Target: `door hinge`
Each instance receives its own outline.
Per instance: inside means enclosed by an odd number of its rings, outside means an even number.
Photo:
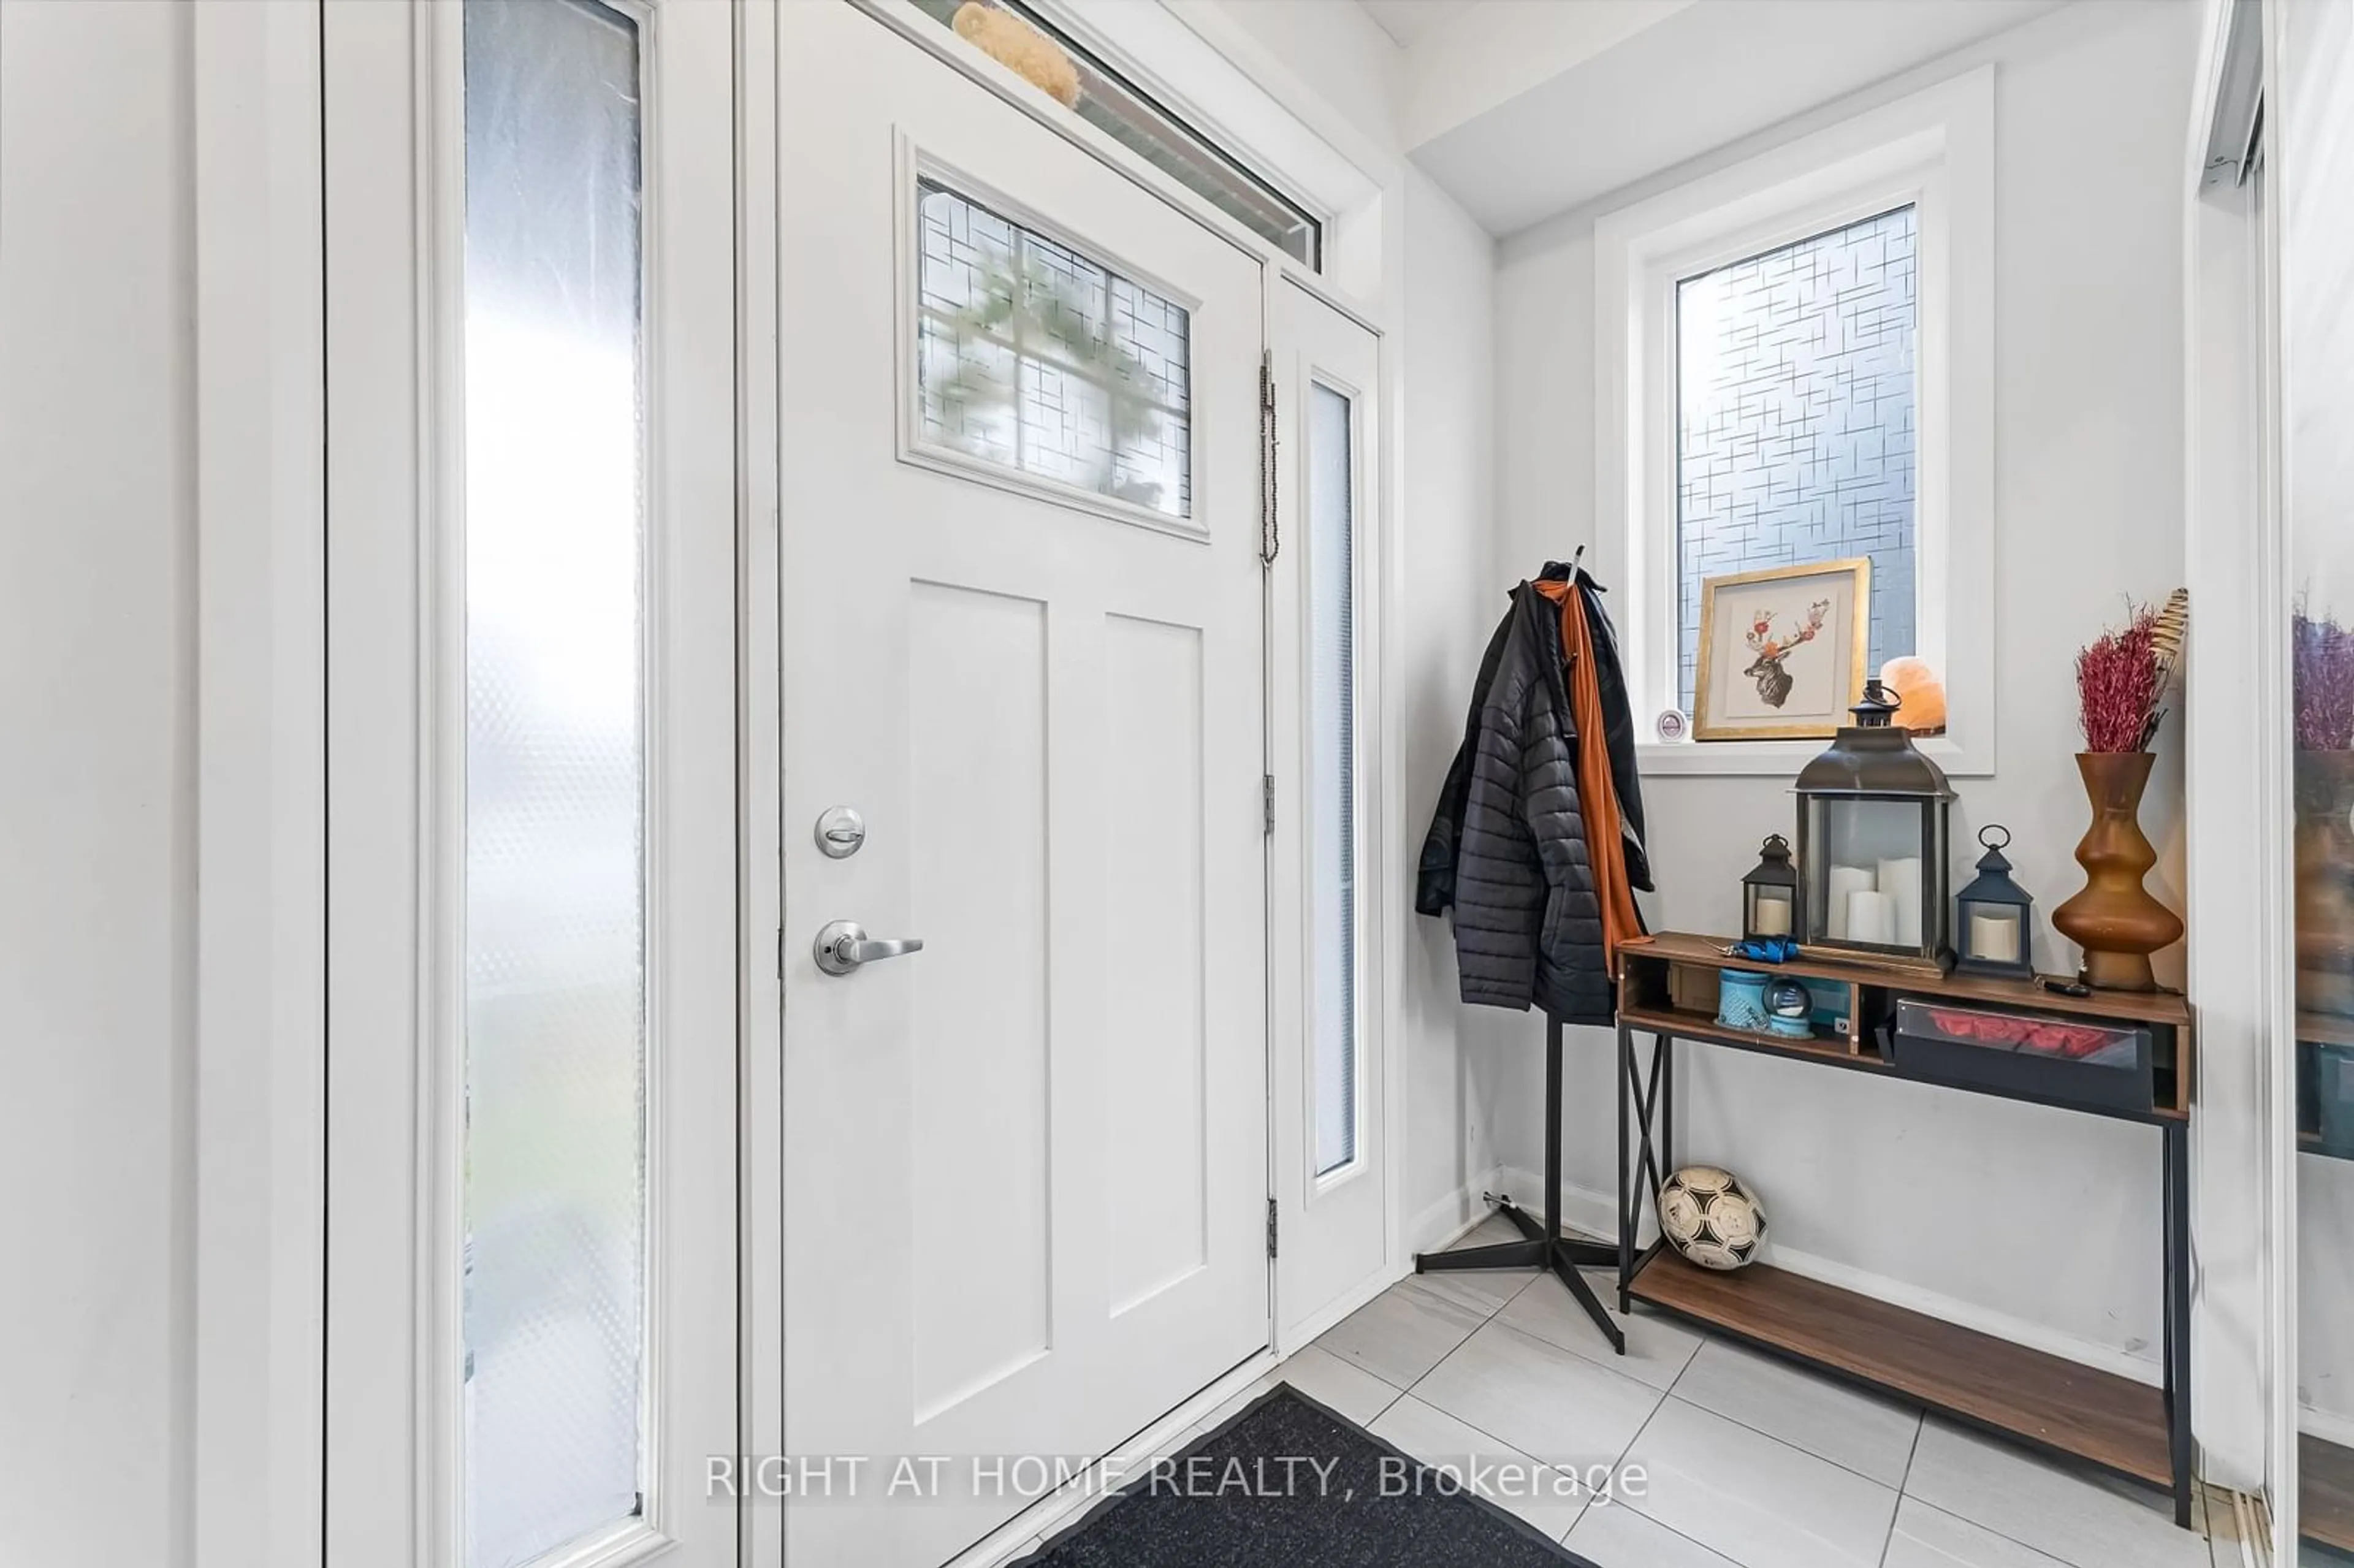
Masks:
[[[786,933],[781,926],[777,930],[776,967],[778,979],[781,981],[786,978]]]
[[[1278,555],[1280,546],[1278,518],[1278,483],[1275,375],[1272,349],[1263,352],[1260,372],[1260,454],[1263,521],[1261,551],[1263,566],[1271,567]]]
[[[1271,1195],[1267,1200],[1267,1255],[1271,1259],[1278,1257],[1278,1200]]]
[[[1265,836],[1272,836],[1276,824],[1277,800],[1277,784],[1275,777],[1271,774],[1263,775],[1263,832]]]

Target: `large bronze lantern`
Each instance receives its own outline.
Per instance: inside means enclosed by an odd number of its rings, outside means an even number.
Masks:
[[[1899,702],[1875,679],[1851,711],[1857,723],[1839,730],[1833,744],[1797,776],[1798,860],[1802,871],[1801,941],[1813,956],[1863,960],[1898,969],[1943,974],[1953,963],[1948,861],[1948,818],[1954,793],[1938,766],[1914,747],[1907,732],[1890,722]]]

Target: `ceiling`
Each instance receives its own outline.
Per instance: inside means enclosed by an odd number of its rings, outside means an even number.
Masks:
[[[1493,235],[1504,236],[2057,9],[2065,0],[1357,0],[1403,48],[1402,125],[1411,158]]]
[[[1442,25],[1454,20],[1471,8],[1479,0],[1358,0],[1360,5],[1400,48],[1411,48]]]

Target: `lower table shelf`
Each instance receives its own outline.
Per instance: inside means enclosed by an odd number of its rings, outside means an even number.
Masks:
[[[2307,1539],[2346,1552],[2354,1552],[2354,1451],[2304,1433],[2299,1439],[2299,1497],[2298,1518],[2300,1533]]]
[[[1790,1357],[1926,1406],[2167,1489],[2173,1486],[2165,1396],[2157,1388],[1765,1265],[1729,1274],[1704,1270],[1663,1249],[1634,1277],[1632,1297],[1742,1341]]]

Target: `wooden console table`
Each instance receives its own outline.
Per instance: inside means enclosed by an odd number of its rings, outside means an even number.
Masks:
[[[1663,933],[1622,948],[1617,1031],[1619,1065],[1619,1289],[1622,1311],[1638,1299],[1710,1330],[1962,1422],[2172,1491],[2178,1524],[2190,1524],[2193,1476],[2190,1423],[2188,1128],[2193,1022],[2179,994],[2099,992],[2075,999],[2027,981],[1969,977],[1913,978],[1859,965],[1808,959],[1771,965],[1724,957],[1725,938]],[[1638,1249],[1638,1226],[1674,1162],[1674,1057],[1678,1042],[1742,1050],[1780,1059],[2009,1097],[2150,1125],[2160,1132],[2164,1277],[2163,1384],[2158,1388],[1761,1264],[1730,1274],[1700,1269],[1657,1240]],[[1883,1049],[1880,1030],[1906,998],[2148,1030],[2154,1067],[2147,1103],[2121,1107],[2024,1088],[1956,1082],[1917,1069]],[[1727,1028],[1715,1022],[1716,974],[1730,969],[1845,987],[1847,1033],[1808,1039]],[[1653,1037],[1648,1065],[1638,1058],[1637,1034]]]

